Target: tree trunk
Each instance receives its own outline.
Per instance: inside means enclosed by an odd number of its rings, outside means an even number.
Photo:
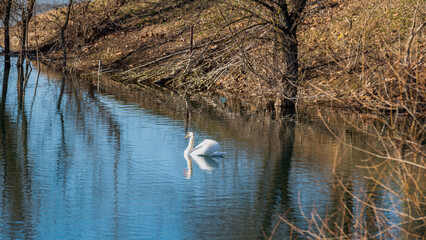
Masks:
[[[22,19],[22,23],[21,42],[20,53],[18,59],[18,66],[22,66],[24,61],[24,57],[26,54],[26,47],[25,49],[26,44],[27,28],[27,26],[26,19]]]
[[[2,94],[0,102],[4,106],[0,106],[0,111],[4,111],[4,107],[6,100],[8,85],[9,76],[10,72],[11,65],[10,62],[5,62],[4,70],[3,75],[3,81]],[[9,55],[9,59],[10,61],[10,57]]]
[[[10,18],[11,4],[12,0],[6,0],[5,3],[5,9],[3,22],[4,26],[4,46],[5,62],[10,64]]]
[[[18,80],[17,82],[18,100],[18,105],[21,107],[24,101],[24,85],[25,77],[24,68],[22,64],[21,65],[17,65],[17,72],[18,72],[17,76]]]
[[[283,50],[283,62],[286,66],[285,73],[282,79],[282,94],[284,98],[280,105],[286,108],[294,108],[297,98],[298,86],[298,53],[297,28],[300,23],[300,19],[308,0],[250,0],[263,8],[265,12],[269,12],[269,18],[272,19],[271,24],[276,32],[279,34]],[[248,12],[253,12],[249,8]],[[265,19],[263,16],[262,21]]]
[[[68,9],[67,8],[66,18],[63,26],[61,27],[60,32],[61,43],[63,54],[63,60],[62,65],[64,71],[66,68],[67,61],[66,50],[65,33],[66,30],[68,25],[70,14],[71,7],[73,2],[73,0],[69,0]]]
[[[65,32],[61,30],[60,34],[62,50],[63,52],[63,57],[62,66],[63,70],[65,70],[67,63],[66,51],[65,36]]]
[[[18,59],[18,66],[23,65],[24,59],[25,58],[27,54],[27,50],[26,48],[27,44],[28,26],[32,16],[35,3],[35,0],[29,0],[26,7],[22,5],[22,23],[21,42],[21,46],[20,53]],[[12,0],[7,0],[10,1]]]
[[[295,107],[295,104],[297,95],[298,73],[298,44],[295,32],[291,37],[287,36],[283,36],[284,42],[283,41],[284,60],[286,64],[286,74],[283,80],[284,90],[283,88],[284,100],[282,106],[287,108],[291,108]]]

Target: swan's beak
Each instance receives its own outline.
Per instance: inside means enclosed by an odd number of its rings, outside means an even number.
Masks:
[[[188,133],[185,137],[185,138],[189,137],[189,135]]]

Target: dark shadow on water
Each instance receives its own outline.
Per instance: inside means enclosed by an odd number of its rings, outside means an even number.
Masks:
[[[2,211],[6,219],[3,231],[4,236],[8,236],[9,239],[20,238],[31,238],[34,233],[31,211],[28,207],[32,200],[32,189],[31,168],[28,162],[28,126],[27,117],[24,106],[22,104],[23,96],[25,93],[21,87],[19,90],[18,99],[19,105],[17,118],[11,116],[7,109],[7,97],[9,88],[11,65],[6,61],[4,68],[2,91],[0,105],[0,163],[2,166],[2,192],[1,204],[5,211]],[[18,68],[18,74],[21,80],[24,73],[22,69]]]
[[[271,133],[270,136],[278,136],[278,139],[274,138],[269,139],[269,154],[266,159],[270,159],[264,162],[262,178],[258,184],[258,193],[257,200],[262,208],[257,211],[262,212],[263,217],[261,219],[261,228],[256,239],[261,239],[272,234],[277,223],[277,209],[282,209],[286,211],[279,214],[286,214],[286,218],[292,219],[292,212],[290,208],[291,195],[289,191],[289,177],[291,169],[291,164],[293,153],[295,134],[295,128],[294,115],[290,113],[290,114],[284,116],[283,120],[279,129],[274,129],[274,131],[278,131],[278,133]],[[273,148],[274,144],[272,141],[277,141],[282,146],[277,149]],[[289,236],[291,232],[287,231],[287,236]]]

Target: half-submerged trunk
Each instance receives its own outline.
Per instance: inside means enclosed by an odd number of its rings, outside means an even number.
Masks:
[[[6,63],[10,64],[10,16],[11,6],[12,0],[5,0],[5,9],[3,22],[4,28],[4,47],[5,61]]]
[[[24,60],[27,56],[27,45],[28,27],[33,14],[34,7],[35,3],[35,0],[28,0],[27,4],[26,6],[22,5],[21,6],[22,10],[21,23],[22,32],[21,33],[21,42],[20,53],[18,59],[18,66],[23,64]],[[7,0],[10,1],[12,0]]]

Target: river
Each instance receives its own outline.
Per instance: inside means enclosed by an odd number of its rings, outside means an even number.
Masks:
[[[100,89],[84,79],[62,78],[60,74],[43,67],[39,70],[35,65],[28,79],[20,85],[15,63],[15,58],[9,75],[0,65],[2,81],[0,109],[0,239],[261,239],[271,235],[278,239],[288,239],[297,235],[288,224],[280,221],[280,216],[301,229],[315,229],[315,224],[306,219],[330,219],[346,215],[340,209],[343,202],[355,217],[361,209],[357,199],[374,191],[375,202],[379,208],[404,211],[389,191],[366,178],[369,170],[359,167],[369,156],[353,147],[365,148],[369,144],[363,133],[348,130],[347,123],[342,120],[335,121],[340,136],[345,138],[345,145],[329,131],[318,114],[289,113],[283,114],[261,113],[251,114],[244,111],[227,111],[232,101],[224,99],[214,102],[192,99],[186,100],[173,93],[156,90],[145,91],[132,89],[112,83],[101,85]],[[223,158],[196,157],[185,160],[183,153],[189,141],[185,139],[186,129],[195,132],[195,143],[207,138],[218,140],[226,154]],[[383,213],[392,222],[402,222],[402,218],[391,211]],[[351,231],[352,220],[342,217],[342,231]],[[377,232],[381,231],[380,227],[373,228]],[[397,228],[392,234],[400,234]],[[349,188],[347,194],[342,186]]]

